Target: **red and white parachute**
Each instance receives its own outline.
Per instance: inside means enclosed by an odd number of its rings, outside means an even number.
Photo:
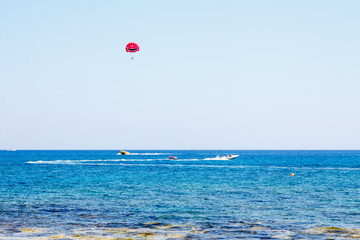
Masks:
[[[131,42],[127,44],[126,47],[126,52],[133,53],[138,52],[140,48],[138,44],[133,42]]]
[[[130,53],[134,53],[138,52],[140,48],[138,44],[133,42],[131,42],[127,44],[125,50],[126,48],[126,52]],[[134,59],[132,55],[131,59]]]

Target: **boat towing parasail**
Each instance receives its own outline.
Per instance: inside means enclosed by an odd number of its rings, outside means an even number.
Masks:
[[[230,154],[228,155],[222,156],[218,156],[214,159],[217,160],[231,160],[235,159],[240,155],[234,155]]]

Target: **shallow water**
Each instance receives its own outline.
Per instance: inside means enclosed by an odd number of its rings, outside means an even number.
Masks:
[[[110,239],[119,238],[142,239],[234,239],[238,238],[251,239],[266,239],[270,238],[289,239],[339,239],[360,237],[360,203],[360,151],[158,151],[150,151],[132,150],[130,155],[117,155],[118,151],[0,151],[0,239]],[[236,160],[215,160],[217,155],[236,154],[240,155]],[[169,155],[175,155],[179,160],[168,160]]]

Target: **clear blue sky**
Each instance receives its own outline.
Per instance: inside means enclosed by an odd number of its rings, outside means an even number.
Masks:
[[[0,149],[12,148],[23,149],[360,149],[360,1],[303,0],[293,1],[246,0],[218,1],[203,0],[153,1],[28,1],[1,0],[0,8]],[[125,51],[125,45],[132,41],[136,42],[141,46],[133,61]]]

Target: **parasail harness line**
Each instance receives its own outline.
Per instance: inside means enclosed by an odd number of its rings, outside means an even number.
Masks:
[[[127,44],[125,50],[126,48],[126,52],[130,53],[134,53],[138,52],[140,48],[138,44],[133,42],[131,42]],[[132,55],[131,59],[133,60],[134,58]]]

